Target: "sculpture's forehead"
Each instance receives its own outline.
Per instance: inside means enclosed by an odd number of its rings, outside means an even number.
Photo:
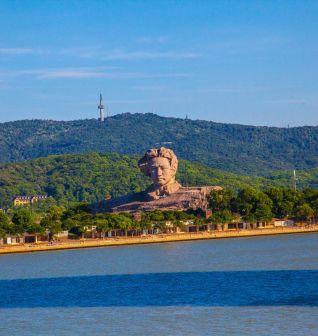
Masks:
[[[161,157],[156,157],[151,159],[150,163],[152,167],[158,167],[158,166],[166,168],[170,168],[170,162],[167,158]]]

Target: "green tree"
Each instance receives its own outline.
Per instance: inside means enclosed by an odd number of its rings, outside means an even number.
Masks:
[[[213,213],[212,216],[210,216],[208,220],[213,223],[216,224],[222,224],[229,223],[233,220],[233,216],[231,212],[228,210],[221,210],[223,211],[218,211]]]
[[[240,189],[233,203],[232,208],[234,211],[239,213],[244,217],[248,216],[251,212],[253,212],[254,207],[257,197],[257,191],[251,188]]]
[[[72,235],[78,238],[83,238],[84,234],[87,232],[87,228],[83,226],[74,226],[69,230],[70,234],[71,235]]]
[[[178,219],[175,219],[173,222],[174,228],[177,228],[175,229],[179,228],[180,230],[184,230],[186,227],[185,223],[183,223],[185,222]]]
[[[295,211],[295,218],[303,222],[303,221],[307,221],[311,220],[314,215],[314,212],[310,205],[306,203],[303,204],[298,206]]]
[[[113,228],[119,230],[117,229],[124,230],[125,232],[126,237],[127,235],[127,230],[132,229],[132,225],[133,223],[132,219],[127,216],[123,214],[115,214],[114,216],[113,214],[111,221],[111,225]]]
[[[164,219],[168,221],[174,221],[176,219],[176,215],[174,211],[166,211],[162,214],[164,215]]]
[[[55,205],[54,204],[48,211],[42,219],[41,222],[41,226],[48,231],[49,239],[50,242],[54,239],[54,235],[61,231],[62,231],[62,223],[61,219],[65,210],[65,208],[61,206],[60,207]]]
[[[231,190],[227,189],[223,188],[225,189],[217,190],[213,190],[208,197],[209,207],[213,212],[228,209],[229,211],[231,203],[231,202],[233,198],[233,194]]]
[[[10,225],[10,220],[9,218],[4,212],[0,211],[0,238],[4,238],[6,235],[6,234],[10,233],[12,225]]]
[[[236,212],[240,213],[243,218],[248,221],[255,220],[267,221],[271,220],[273,216],[272,211],[273,202],[271,200],[268,195],[260,191],[249,188],[239,190],[237,197],[233,200],[233,207]]]
[[[318,199],[314,199],[316,200],[312,200],[310,204],[310,205],[314,212],[314,217],[316,221],[318,218]]]
[[[141,229],[144,230],[152,230],[153,228],[152,223],[148,216],[145,216],[143,212],[142,214],[142,218],[139,224]]]
[[[33,213],[31,212],[29,208],[21,208],[14,212],[12,217],[12,221],[14,225],[14,233],[17,234],[22,234],[26,232],[32,233],[33,228],[34,230],[35,221],[35,217]]]
[[[177,220],[181,220],[194,219],[195,217],[196,216],[192,213],[188,213],[183,211],[176,211],[175,214],[175,216]]]
[[[150,217],[152,221],[163,221],[165,218],[164,214],[162,210],[156,210],[150,213]]]
[[[62,230],[66,230],[70,231],[73,227],[80,227],[81,225],[81,221],[79,216],[75,217],[76,216],[64,219],[63,218],[62,225]]]
[[[253,214],[257,220],[266,222],[271,220],[273,217],[272,210],[272,206],[273,204],[271,200],[265,193],[259,192],[257,198],[256,202],[254,205],[254,209]]]
[[[92,225],[96,226],[97,232],[98,230],[101,234],[102,239],[103,238],[107,232],[111,231],[111,226],[110,228],[109,220],[103,217],[104,216],[100,216],[96,215],[92,222]]]
[[[278,218],[293,217],[295,208],[302,202],[303,196],[301,192],[288,188],[271,188],[266,191],[266,193],[272,201],[272,213]]]

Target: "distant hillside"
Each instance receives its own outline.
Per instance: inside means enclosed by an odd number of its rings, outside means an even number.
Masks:
[[[0,162],[16,162],[54,154],[93,152],[107,152],[125,154],[143,154],[149,147],[170,142],[169,146],[175,151],[179,158],[199,162],[209,166],[228,171],[246,174],[263,175],[273,170],[302,169],[318,167],[318,127],[302,127],[290,128],[258,127],[217,123],[206,121],[200,121],[161,117],[154,114],[134,114],[126,113],[109,118],[108,123],[104,129],[97,120],[58,121],[38,120],[29,120],[4,123],[0,124]]]
[[[95,202],[101,200],[107,195],[114,197],[143,190],[151,183],[150,179],[141,174],[137,166],[138,158],[125,155],[87,153],[83,154],[60,155],[41,158],[19,163],[0,164],[0,207],[10,207],[12,203],[12,197],[16,195],[39,194],[47,194],[54,197],[60,204],[67,204],[78,201]],[[258,188],[274,185],[291,185],[286,174],[281,176],[283,182],[252,176],[241,176],[187,161],[180,161],[178,179],[185,186],[219,185],[234,189],[238,189],[249,185]]]
[[[7,207],[12,205],[12,197],[16,195],[39,194],[47,194],[54,197],[59,203],[64,204],[81,201],[95,202],[102,199],[107,195],[114,197],[143,190],[152,183],[150,179],[141,174],[137,166],[138,157],[115,154],[107,154],[87,153],[85,154],[78,154],[58,155],[35,159],[19,163],[0,164],[0,207]],[[272,173],[267,177],[247,176],[226,172],[197,163],[183,161],[179,161],[178,180],[185,186],[219,185],[236,190],[243,187],[250,186],[258,189],[262,189],[272,186],[292,187],[292,171],[281,171]],[[310,170],[298,171],[298,184],[299,188],[311,187],[318,188],[318,168]]]

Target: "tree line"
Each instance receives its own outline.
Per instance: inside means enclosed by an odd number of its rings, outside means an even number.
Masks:
[[[12,212],[6,213],[0,211],[0,237],[2,238],[8,235],[21,235],[25,233],[30,233],[39,235],[48,234],[48,240],[52,240],[57,233],[65,230],[69,231],[70,236],[76,238],[82,237],[85,233],[93,227],[105,236],[110,231],[117,230],[121,230],[127,235],[128,230],[149,230],[162,229],[166,227],[166,222],[170,221],[174,227],[182,227],[185,219],[191,219],[196,223],[201,223],[200,219],[197,213],[191,210],[183,212],[181,211],[166,211],[156,210],[151,212],[141,213],[141,220],[135,220],[134,215],[129,213],[110,213],[106,212],[100,213],[92,213],[89,203],[80,203],[67,209],[62,206],[52,205],[48,208],[46,212],[41,214],[34,211],[29,207],[22,207]]]
[[[318,189],[313,189],[295,190],[287,188],[272,187],[264,191],[257,190],[252,188],[248,188],[240,189],[237,193],[233,193],[230,189],[224,189],[212,192],[209,197],[209,206],[213,212],[211,220],[215,222],[228,222],[238,216],[242,219],[251,223],[259,221],[271,221],[274,217],[279,219],[288,218],[292,218],[298,221],[305,221],[316,220],[318,217]]]
[[[17,195],[47,194],[55,199],[58,204],[68,207],[79,202],[97,202],[104,199],[106,195],[115,197],[137,192],[144,190],[151,184],[151,180],[141,173],[137,165],[138,157],[115,154],[86,153],[82,154],[59,155],[36,159],[19,163],[0,164],[0,208],[7,209],[12,207],[13,197]],[[184,186],[218,185],[236,191],[249,186],[258,189],[267,189],[271,187],[287,187],[292,185],[292,172],[282,172],[278,175],[268,177],[248,176],[234,174],[193,162],[180,160],[177,178]],[[302,187],[318,185],[318,169],[298,174]]]
[[[251,223],[259,221],[269,222],[274,218],[292,218],[298,221],[309,221],[318,219],[318,189],[306,189],[301,191],[285,188],[275,188],[262,191],[249,188],[244,188],[235,193],[229,189],[224,189],[211,192],[208,199],[209,207],[212,211],[212,215],[206,219],[204,214],[201,210],[175,211],[165,211],[159,210],[141,213],[141,220],[136,220],[133,214],[125,213],[93,213],[90,204],[83,202],[67,208],[52,203],[44,210],[34,209],[30,207],[24,207],[4,213],[0,210],[0,238],[9,235],[21,235],[26,232],[36,234],[47,234],[50,241],[59,231],[68,230],[70,235],[76,237],[82,237],[92,226],[104,236],[110,231],[120,230],[126,234],[130,230],[144,230],[165,229],[167,220],[175,228],[183,228],[185,220],[191,220],[194,225],[198,226],[208,223],[229,223],[234,220],[243,220]]]

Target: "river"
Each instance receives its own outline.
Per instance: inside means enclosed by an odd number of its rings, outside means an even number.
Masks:
[[[318,234],[289,235],[241,238],[115,247],[33,253],[0,256],[0,335],[232,335],[318,335]]]

